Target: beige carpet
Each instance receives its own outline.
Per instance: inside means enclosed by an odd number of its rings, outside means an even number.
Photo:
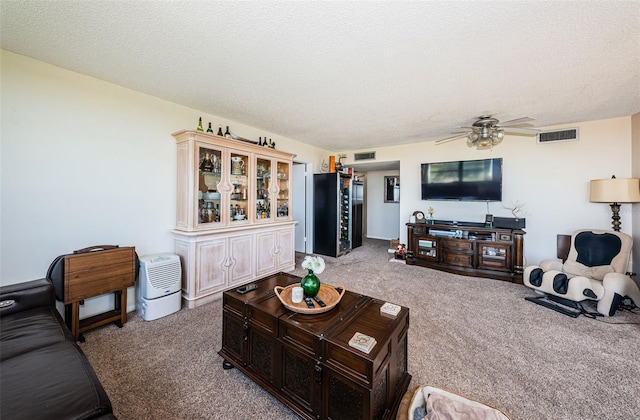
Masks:
[[[325,257],[328,269],[319,277],[325,282],[410,307],[409,354],[409,372],[413,377],[411,385],[431,384],[499,408],[513,419],[631,419],[640,417],[640,314],[619,311],[614,317],[596,320],[583,317],[571,318],[524,300],[524,296],[535,296],[534,292],[524,286],[495,280],[459,276],[419,267],[389,262],[388,241],[365,240],[364,246],[341,258]],[[85,333],[86,342],[81,345],[111,398],[116,416],[123,419],[297,419],[295,414],[236,370],[222,370],[222,358],[217,353],[221,347],[221,305],[219,301],[191,310],[185,309],[159,320],[145,322],[133,312],[122,329],[110,325]],[[299,254],[296,274],[304,275]]]

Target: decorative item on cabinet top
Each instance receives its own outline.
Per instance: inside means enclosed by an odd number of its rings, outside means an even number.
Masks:
[[[240,136],[234,133],[229,130],[229,126],[226,126],[226,130],[224,134],[222,131],[222,125],[219,125],[217,136],[234,139],[251,144],[274,149],[276,144],[272,139],[267,140],[266,135],[264,138],[264,144],[260,136],[259,141],[251,140]],[[202,117],[199,117],[198,123],[196,131],[200,132],[204,132],[202,120]],[[211,122],[208,122],[208,128],[205,133],[213,135],[214,133]]]
[[[306,304],[304,300],[299,303],[293,302],[292,295],[292,290],[299,284],[293,284],[285,287],[279,286],[274,286],[274,291],[276,296],[286,308],[294,312],[305,314],[319,314],[327,312],[336,307],[346,292],[345,286],[332,286],[325,284],[321,285],[317,294],[318,300],[312,300],[313,307]],[[317,304],[318,301],[323,302],[324,306]]]
[[[412,216],[415,218],[415,222],[413,223],[425,223],[425,217],[423,212],[421,211],[415,211]]]
[[[257,141],[251,140],[241,137],[237,135],[232,132],[230,132],[230,135],[232,139],[238,140],[257,145],[258,143]]]
[[[180,130],[170,134],[176,139],[179,144],[181,141],[194,140],[203,141],[216,144],[219,141],[229,141],[228,145],[235,144],[242,145],[242,147],[251,146],[251,150],[257,151],[262,150],[266,153],[271,154],[276,151],[275,146],[276,142],[271,141],[270,145],[265,136],[263,145],[261,145],[256,141],[243,138],[232,133],[230,137],[226,137],[197,130]],[[297,155],[286,152],[281,152],[285,155],[291,156],[292,158]]]
[[[325,268],[325,263],[323,257],[318,257],[306,256],[302,264],[302,268],[308,269],[308,273],[301,281],[301,286],[306,297],[312,297],[316,296],[322,284],[316,274],[321,274]]]

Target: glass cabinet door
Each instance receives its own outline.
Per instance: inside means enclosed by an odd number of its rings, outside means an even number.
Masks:
[[[352,248],[351,243],[351,212],[352,208],[351,197],[351,178],[338,173],[340,197],[339,200],[339,219],[340,237],[339,248],[340,252],[349,250]]]
[[[289,181],[290,165],[286,162],[277,162],[277,169],[276,176],[278,189],[277,198],[277,207],[276,218],[287,218],[289,214],[289,209],[290,203],[289,199],[290,195],[289,186]]]
[[[256,161],[256,206],[255,210],[256,220],[267,219],[271,219],[271,198],[269,190],[271,186],[272,176],[272,160],[258,157]]]
[[[501,244],[493,242],[477,242],[478,250],[478,268],[483,268],[507,271],[511,270],[511,246],[506,244]]]
[[[439,259],[438,250],[438,239],[435,237],[421,237],[417,239],[417,246],[416,248],[418,256],[424,259],[437,260]]]
[[[221,223],[221,195],[218,189],[221,180],[222,168],[222,151],[207,147],[198,147],[199,166],[198,171],[198,192],[197,197],[198,221],[198,225]]]
[[[231,150],[229,166],[229,179],[232,186],[229,196],[229,214],[230,222],[234,224],[247,220],[248,210],[248,183],[249,159],[248,155],[233,151]]]

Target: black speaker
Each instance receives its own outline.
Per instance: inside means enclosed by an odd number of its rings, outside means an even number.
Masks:
[[[494,217],[494,227],[497,228],[520,229],[524,229],[526,226],[526,218],[512,218]]]

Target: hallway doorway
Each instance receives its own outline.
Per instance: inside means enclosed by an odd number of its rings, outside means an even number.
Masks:
[[[312,166],[310,163],[294,162],[292,169],[292,179],[291,183],[293,204],[292,213],[292,219],[298,222],[295,227],[295,252],[306,253],[312,253],[311,245],[312,245],[311,215],[312,205],[311,183],[312,179]]]

